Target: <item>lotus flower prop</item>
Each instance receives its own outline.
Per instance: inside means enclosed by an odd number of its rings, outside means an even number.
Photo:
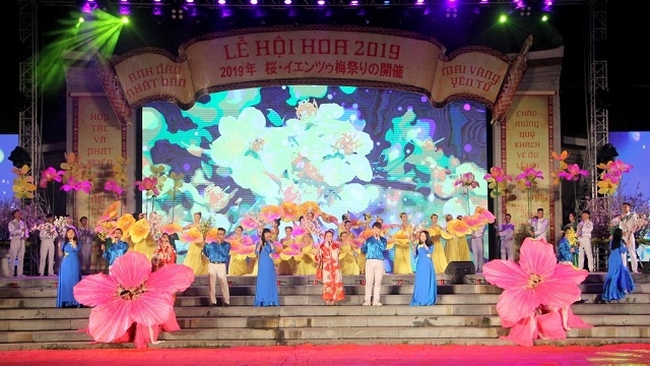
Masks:
[[[83,305],[94,307],[90,312],[88,332],[98,342],[112,342],[124,335],[133,323],[144,326],[153,326],[165,323],[173,313],[174,294],[183,291],[189,287],[195,278],[192,269],[183,265],[171,263],[154,272],[151,271],[151,264],[145,255],[131,250],[114,261],[110,276],[100,273],[84,277],[74,288],[74,298]]]
[[[490,167],[490,173],[485,175],[484,178],[488,183],[488,187],[490,190],[490,195],[493,199],[502,194],[507,190],[508,184],[512,181],[512,177],[504,172],[504,170],[500,167]]]
[[[530,166],[522,169],[522,173],[521,173],[514,178],[517,182],[519,189],[527,193],[528,213],[532,213],[532,195],[533,191],[537,186],[537,181],[543,179],[543,172],[539,170],[535,169],[535,166]]]
[[[251,257],[255,257],[254,251],[255,249],[255,245],[252,238],[249,236],[243,236],[240,238],[230,238],[226,239],[231,245],[231,250],[230,254],[236,259],[242,260]]]

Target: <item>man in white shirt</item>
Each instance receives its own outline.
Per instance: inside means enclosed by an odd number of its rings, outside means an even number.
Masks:
[[[548,219],[544,218],[544,212],[543,208],[538,208],[537,212],[536,221],[533,217],[530,222],[532,229],[532,234],[535,239],[540,239],[542,238],[548,241],[548,235],[547,237],[548,228],[549,224]]]
[[[14,264],[17,259],[16,277],[23,277],[23,266],[25,251],[25,239],[30,235],[25,222],[21,218],[21,211],[16,209],[12,212],[13,220],[9,222],[8,227],[10,235],[10,255],[9,259],[10,269],[10,275],[13,276],[14,270]]]
[[[508,212],[504,218],[504,223],[500,224],[498,235],[500,237],[501,251],[501,260],[514,260],[513,255],[513,247],[515,226],[511,221],[511,216]]]
[[[593,222],[590,221],[590,210],[584,210],[581,216],[581,220],[577,227],[577,231],[579,247],[578,258],[578,269],[584,269],[584,257],[587,256],[587,268],[590,273],[595,269],[594,264],[594,260],[591,241],[591,235],[593,228]]]
[[[481,272],[484,264],[484,234],[487,226],[483,225],[472,232],[471,237],[471,246],[472,252],[474,256],[475,262],[475,272]]]

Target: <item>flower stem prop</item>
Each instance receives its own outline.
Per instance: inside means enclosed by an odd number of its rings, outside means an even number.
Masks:
[[[463,190],[463,195],[466,196],[467,204],[467,213],[470,214],[470,204],[469,193],[470,189],[474,189],[480,186],[478,182],[477,182],[473,173],[469,172],[461,175],[460,178],[455,181],[454,186],[461,186]]]
[[[484,178],[488,183],[488,187],[490,190],[490,197],[495,198],[499,196],[507,191],[508,183],[512,181],[512,177],[506,173],[501,167],[490,167],[490,173],[485,175]]]
[[[564,179],[568,181],[573,182],[574,196],[575,203],[574,210],[577,213],[579,210],[579,201],[577,193],[577,183],[582,177],[586,177],[589,175],[588,171],[582,169],[576,164],[570,164],[572,165],[567,165],[566,170],[562,171],[558,173],[558,177]]]
[[[618,188],[623,174],[629,172],[633,168],[631,165],[627,164],[620,160],[614,160],[604,164],[600,163],[597,167],[603,170],[599,177],[599,181],[597,183],[598,189],[598,193],[604,195],[612,195]]]
[[[520,174],[515,177],[515,179],[520,190],[527,193],[528,214],[532,214],[532,192],[537,186],[537,179],[543,179],[543,175],[542,171],[535,169],[535,165],[523,168]]]

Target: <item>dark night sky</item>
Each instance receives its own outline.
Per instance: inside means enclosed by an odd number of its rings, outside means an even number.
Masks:
[[[236,9],[231,17],[225,19],[217,17],[216,10],[194,21],[181,24],[166,17],[156,20],[149,14],[150,9],[140,9],[140,14],[147,24],[138,19],[130,34],[123,33],[116,51],[117,55],[146,45],[166,48],[174,54],[179,45],[194,36],[225,29],[278,24],[307,24],[314,23],[366,25],[414,30],[435,37],[447,47],[448,52],[461,46],[478,44],[490,46],[502,52],[517,52],[528,33],[534,33],[536,42],[531,51],[564,44],[565,50],[560,86],[562,131],[564,135],[586,137],[587,113],[587,99],[585,81],[587,77],[588,8],[586,3],[557,5],[552,15],[550,28],[541,29],[530,19],[516,17],[518,31],[500,33],[490,26],[495,10],[484,10],[479,13],[472,6],[460,7],[460,18],[452,22],[444,18],[444,9],[432,7],[432,12],[439,16],[423,15],[422,9],[409,9],[402,7],[387,9],[368,9],[364,12],[336,8],[331,16],[301,9],[295,17],[288,17],[286,9],[277,10],[265,9],[265,14],[255,14],[251,11]],[[628,2],[610,1],[607,14],[608,40],[599,48],[609,63],[609,95],[606,100],[611,106],[609,110],[610,130],[648,130],[644,108],[640,107],[650,94],[650,77],[642,62],[645,47],[642,26],[645,15],[642,11],[635,11]],[[18,115],[15,108],[18,91],[18,57],[20,50],[17,20],[18,10],[15,0],[11,0],[9,8],[16,16],[8,17],[14,21],[10,26],[14,57],[10,57],[11,64],[5,79],[6,91],[0,110],[0,133],[17,133]],[[48,95],[43,101],[44,142],[65,141],[65,131],[60,126],[65,123],[65,95],[62,89],[48,90]],[[61,6],[50,6],[40,9],[38,26],[45,35],[62,27],[61,20],[71,18],[71,9]],[[43,44],[50,38],[40,35]],[[640,49],[634,49],[635,43]]]

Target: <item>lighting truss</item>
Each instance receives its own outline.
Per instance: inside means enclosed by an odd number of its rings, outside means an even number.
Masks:
[[[328,6],[333,7],[368,6],[375,7],[398,6],[415,6],[419,7],[427,5],[438,5],[442,6],[447,4],[447,0],[425,0],[421,3],[416,0],[391,0],[389,4],[382,0],[358,0],[356,5],[351,5],[351,0],[294,0],[291,5],[286,5],[284,0],[258,0],[258,4],[252,5],[249,0],[225,0],[225,4],[221,4],[219,0],[194,0],[192,6],[203,7],[218,8],[226,6],[235,7],[269,6],[274,7],[317,7]],[[155,6],[164,6],[179,5],[179,1],[169,0],[164,0],[155,3],[151,0],[129,0],[128,2],[132,8],[149,8]],[[456,6],[471,5],[491,6],[506,5],[513,5],[512,0],[491,0],[487,1],[479,0],[456,0]],[[38,0],[39,5],[74,5],[78,2],[74,0]],[[555,0],[553,6],[588,3],[592,0]],[[119,5],[124,3],[119,0],[97,0],[104,5]]]

